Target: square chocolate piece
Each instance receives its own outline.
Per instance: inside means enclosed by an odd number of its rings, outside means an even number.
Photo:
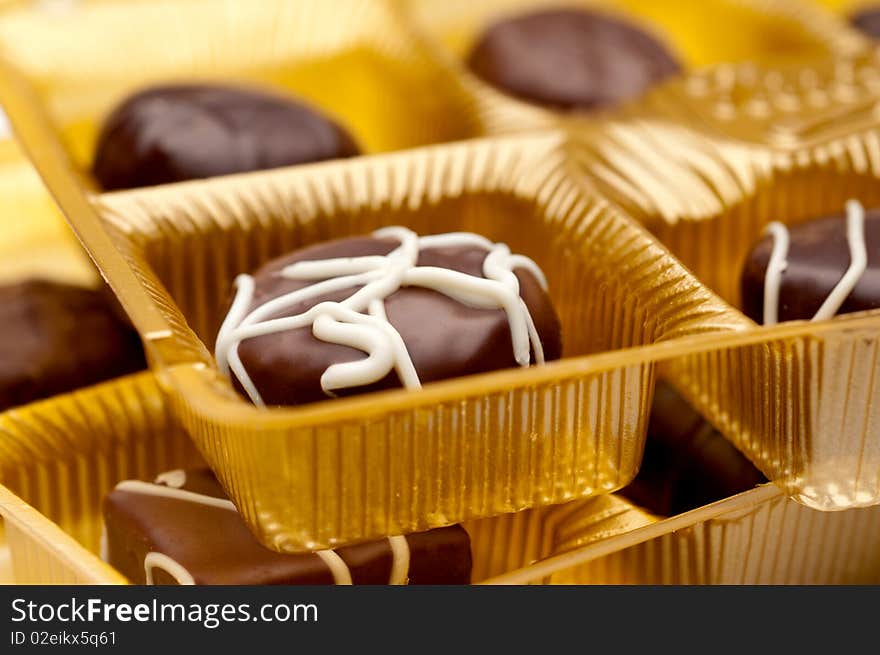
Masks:
[[[468,584],[471,572],[471,553],[468,533],[458,525],[305,554],[283,554],[267,549],[256,540],[209,469],[171,471],[161,475],[153,483],[131,480],[121,482],[105,499],[106,560],[135,584],[282,585],[336,584]]]

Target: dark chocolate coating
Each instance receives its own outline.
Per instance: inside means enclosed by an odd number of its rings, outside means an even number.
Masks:
[[[95,290],[35,279],[0,287],[0,323],[4,336],[0,344],[0,410],[16,406],[143,369],[146,365],[140,339],[124,317],[114,298],[105,288]]]
[[[281,554],[263,547],[253,536],[237,512],[190,501],[115,489],[105,498],[104,509],[109,563],[135,584],[145,584],[144,559],[150,551],[161,552],[182,565],[193,577],[197,584],[216,585],[334,584],[332,573],[322,558],[315,554]],[[410,551],[409,584],[466,584],[470,583],[471,557],[469,535],[460,525],[406,535]],[[336,549],[337,553],[350,568],[353,584],[388,584],[393,560],[391,548],[387,538]],[[182,489],[220,498],[227,497],[209,469],[187,470],[187,480]],[[154,569],[154,582],[158,584],[177,584],[176,580],[160,569]]]
[[[682,71],[681,66],[664,45],[642,30],[618,18],[591,11],[572,9],[554,9],[520,15],[502,20],[488,27],[468,55],[467,64],[476,75],[501,90],[526,100],[562,109],[591,110],[615,105],[638,97],[654,85]]]
[[[712,426],[683,398],[666,382],[657,382],[644,454],[638,476],[620,493],[635,503],[660,516],[672,516],[750,489],[767,481],[759,470]]]
[[[114,110],[106,120],[99,136],[92,170],[94,177],[105,190],[140,187],[354,156],[360,152],[352,137],[339,125],[310,107],[285,98],[251,90],[205,85],[181,85],[149,88],[130,97]]]
[[[514,356],[507,315],[503,310],[474,309],[433,290],[405,286],[389,296],[385,303],[387,317],[403,339],[422,383],[517,366]],[[257,337],[241,342],[238,351],[243,364],[267,405],[292,405],[326,399],[320,383],[323,372],[332,364],[357,360],[366,357],[360,350],[319,340],[312,333],[311,325],[303,328]],[[356,237],[319,244],[271,261],[254,274],[256,289],[250,311],[274,298],[306,286],[312,282],[286,279],[276,274],[284,267],[298,261],[387,254],[400,244],[396,240]],[[560,324],[549,297],[532,274],[524,269],[516,269],[521,295],[530,311],[541,340],[546,360],[558,359],[561,354]],[[481,277],[486,250],[474,247],[424,249],[419,256],[418,265],[442,267]],[[355,292],[353,288],[313,299],[284,312],[283,317],[298,314],[323,301],[341,301]],[[373,385],[338,391],[338,396],[402,386],[394,371]]]
[[[789,228],[790,245],[787,257],[788,265],[781,278],[778,315],[779,321],[808,320],[813,317],[850,265],[850,254],[846,234],[846,220],[843,214],[797,224]],[[865,211],[865,228],[868,268],[839,310],[839,314],[880,308],[880,210]],[[744,313],[758,323],[763,323],[764,282],[773,244],[772,236],[767,235],[756,245],[747,257],[741,276],[741,294]]]
[[[849,16],[849,23],[864,34],[875,39],[880,38],[880,6],[871,6],[855,12]]]

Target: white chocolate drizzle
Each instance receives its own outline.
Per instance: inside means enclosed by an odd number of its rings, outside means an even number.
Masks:
[[[186,484],[187,478],[185,470],[181,469],[175,469],[158,475],[155,479],[155,484],[163,484],[169,487],[180,489]]]
[[[843,276],[829,294],[811,320],[814,321],[830,319],[834,316],[855,288],[867,269],[867,252],[864,223],[865,219],[863,206],[856,200],[850,199],[846,204],[847,241],[850,253],[850,264]],[[764,281],[764,325],[775,325],[778,321],[778,311],[782,274],[788,266],[787,258],[790,240],[787,227],[779,222],[771,222],[764,230],[773,236],[773,246]]]
[[[789,247],[789,234],[785,225],[779,222],[773,222],[768,224],[765,231],[773,236],[773,247],[766,271],[764,285],[764,304],[763,317],[765,325],[775,325],[778,321],[778,312],[782,273],[786,270],[788,264],[786,259]]]
[[[196,503],[237,512],[235,505],[230,500],[167,486],[163,484],[156,484],[135,480],[127,480],[117,484],[116,489],[127,492],[171,498],[183,501]]]
[[[410,565],[410,549],[406,537],[402,535],[389,537],[389,541],[393,557],[392,566],[389,583],[391,585],[404,585],[408,584],[408,576]]]
[[[163,570],[174,578],[180,585],[195,585],[195,580],[188,570],[172,558],[159,552],[154,551],[147,553],[144,562],[144,566],[147,585],[154,585],[153,570],[157,568]]]
[[[136,480],[126,480],[117,484],[115,488],[122,491],[171,498],[186,502],[192,502],[213,507],[237,512],[235,504],[228,500],[179,488],[186,483],[186,472],[178,469],[158,475],[153,483]],[[151,551],[145,556],[144,565],[147,586],[153,584],[153,569],[164,570],[182,585],[192,585],[196,584],[192,575],[187,569],[171,557],[156,551]],[[410,564],[410,550],[405,536],[390,536],[388,540],[392,555],[392,564],[389,580],[389,585],[398,585],[407,584]],[[349,567],[335,550],[327,549],[313,552],[327,565],[336,585],[352,585],[352,575]],[[106,561],[110,559],[106,543],[106,527],[102,530],[101,547],[101,558]]]
[[[521,267],[533,274],[543,288],[547,288],[546,278],[535,262],[525,256],[512,254],[506,244],[493,242],[476,234],[460,232],[421,237],[404,227],[390,227],[374,231],[373,237],[397,239],[401,244],[385,256],[362,256],[298,262],[284,268],[279,274],[289,279],[313,281],[310,285],[270,300],[248,313],[256,285],[250,275],[240,275],[235,279],[236,295],[216,338],[215,353],[218,369],[225,375],[234,376],[256,406],[266,405],[238,356],[238,345],[246,339],[311,326],[315,337],[325,342],[348,346],[362,351],[368,356],[359,360],[330,365],[321,376],[321,388],[329,397],[341,389],[363,386],[381,380],[394,369],[405,388],[416,389],[422,385],[402,338],[387,318],[383,301],[402,287],[417,287],[434,290],[469,306],[482,309],[503,309],[507,315],[515,361],[523,367],[544,361],[542,345],[530,313],[520,294],[519,282],[513,270]],[[421,249],[476,246],[488,250],[483,265],[483,278],[444,268],[416,265]],[[297,315],[278,318],[270,318],[306,300],[353,287],[358,289],[341,302],[322,302]]]
[[[335,585],[353,585],[352,581],[351,572],[348,566],[338,553],[332,550],[322,550],[315,553],[325,562],[333,577]]]

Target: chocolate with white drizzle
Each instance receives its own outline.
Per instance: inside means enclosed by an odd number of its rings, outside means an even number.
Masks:
[[[453,233],[420,237],[406,228],[390,227],[368,236],[337,240],[310,247],[269,262],[252,276],[242,275],[236,280],[237,292],[218,335],[215,352],[219,368],[257,405],[293,405],[341,395],[395,387],[417,388],[427,382],[557,359],[561,354],[560,325],[547,293],[543,274],[534,262],[478,235],[469,233]]]
[[[835,315],[880,308],[880,210],[864,211],[857,201],[849,201],[844,214],[816,219],[790,227],[777,223],[769,224],[766,236],[749,253],[741,275],[741,291],[743,310],[754,321],[765,324],[795,320],[825,320]]]
[[[153,483],[134,480],[123,481],[106,497],[104,505],[106,544],[105,559],[135,584],[224,584],[229,585],[308,584],[467,584],[470,578],[471,560],[469,537],[463,527],[453,526],[306,554],[281,554],[265,548],[255,539],[208,468],[165,473]]]

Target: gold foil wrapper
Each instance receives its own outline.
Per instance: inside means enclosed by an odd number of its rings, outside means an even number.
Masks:
[[[855,509],[845,512],[824,512],[811,509],[787,498],[774,485],[765,485],[730,498],[573,550],[552,556],[523,569],[487,579],[484,584],[685,584],[742,585],[879,584],[880,577],[880,507]]]
[[[199,465],[203,462],[165,400],[153,376],[145,372],[0,414],[0,513],[6,528],[5,545],[11,570],[6,581],[21,584],[128,584],[126,579],[99,558],[102,523],[101,503],[105,495],[122,479],[151,479],[166,470]],[[555,552],[575,529],[582,544],[607,539],[655,520],[619,497],[610,495],[557,507],[539,509],[467,523],[466,527],[471,537],[474,582],[529,565]]]
[[[559,113],[499,91],[470,72],[465,63],[468,54],[483,30],[496,21],[524,13],[550,8],[569,7],[591,9],[619,16],[651,34],[665,44],[689,72],[724,63],[744,61],[771,67],[801,66],[808,61],[849,56],[865,48],[866,40],[850,29],[838,17],[812,2],[796,0],[707,0],[696,9],[692,0],[563,0],[444,0],[400,0],[408,22],[431,48],[438,63],[459,78],[475,99],[485,130],[490,134],[549,127],[578,120],[578,114]]]
[[[792,224],[841,211],[847,199],[856,197],[867,206],[880,206],[880,58],[872,50],[856,57],[785,71],[763,70],[750,65],[724,66],[695,75],[653,95],[631,113],[580,130],[572,151],[576,166],[590,177],[598,192],[648,227],[698,278],[733,306],[740,306],[739,277],[746,256],[770,220]],[[798,322],[757,330],[747,339],[720,342],[713,348],[665,363],[669,375],[682,392],[770,478],[801,502],[818,509],[834,510],[880,503],[880,388],[874,382],[880,363],[877,357],[880,311],[818,323]]]

